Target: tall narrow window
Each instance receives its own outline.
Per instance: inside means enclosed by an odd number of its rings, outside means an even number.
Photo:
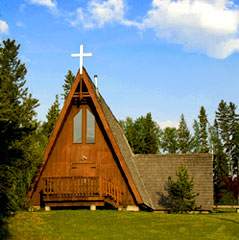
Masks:
[[[74,120],[74,139],[73,139],[74,141],[72,142],[77,143],[82,143],[82,110],[81,110],[75,115]]]
[[[86,135],[87,133],[86,142],[89,143],[94,143],[95,141],[95,118],[93,114],[87,109],[87,131]]]

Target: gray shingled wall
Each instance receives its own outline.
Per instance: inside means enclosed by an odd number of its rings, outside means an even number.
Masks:
[[[184,164],[187,168],[191,177],[193,177],[194,181],[194,192],[201,194],[196,198],[196,202],[198,206],[202,205],[202,210],[212,210],[213,204],[213,181],[212,156],[209,154],[158,154],[156,155],[136,155],[133,157],[139,171],[140,177],[143,181],[148,193],[152,203],[151,207],[155,210],[162,210],[167,208],[167,192],[165,188],[168,182],[168,176],[174,176],[174,179],[176,179],[175,174],[180,164]]]

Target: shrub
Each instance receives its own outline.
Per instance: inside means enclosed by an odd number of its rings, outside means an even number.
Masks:
[[[6,216],[5,218],[1,213],[0,215],[0,239],[7,239],[8,237],[8,224]]]
[[[199,195],[198,193],[194,193],[193,190],[194,185],[193,178],[190,179],[189,176],[187,169],[182,165],[181,164],[176,173],[177,179],[175,182],[170,175],[168,178],[168,193],[170,201],[169,200],[170,212],[175,213],[183,213],[200,209],[201,208],[196,206],[195,198]]]

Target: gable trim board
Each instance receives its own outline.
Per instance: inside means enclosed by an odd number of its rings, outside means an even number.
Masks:
[[[151,175],[150,170],[155,174],[153,178],[160,179],[160,170],[158,176],[153,166],[161,166],[164,170],[164,166],[160,162],[164,162],[166,167],[170,166],[169,162],[173,159],[174,165],[178,162],[184,162],[188,159],[186,162],[192,160],[192,165],[195,159],[205,163],[208,167],[207,171],[208,177],[208,182],[210,180],[208,198],[212,198],[213,189],[212,188],[212,163],[210,154],[173,154],[159,155],[161,154],[149,155],[134,155],[130,147],[122,129],[119,123],[116,119],[108,106],[94,85],[85,69],[83,67],[83,73],[78,72],[69,94],[62,109],[43,156],[42,164],[38,172],[33,181],[28,194],[28,198],[31,199],[36,189],[49,158],[50,154],[56,143],[57,138],[63,126],[65,118],[66,118],[71,106],[73,96],[79,84],[82,80],[85,84],[104,129],[110,142],[112,148],[117,158],[121,168],[125,176],[128,185],[138,205],[145,205],[151,209],[156,210],[164,208],[155,202],[156,196],[153,192],[157,187],[149,176]],[[212,205],[211,201],[207,200],[211,204],[204,204],[206,210],[212,209]],[[149,159],[148,165],[146,159]]]

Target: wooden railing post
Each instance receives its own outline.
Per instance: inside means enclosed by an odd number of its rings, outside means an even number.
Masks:
[[[43,193],[45,197],[50,198],[62,197],[67,198],[71,198],[72,202],[76,197],[97,197],[101,200],[109,198],[115,202],[115,206],[119,206],[122,202],[122,192],[120,186],[117,185],[106,179],[102,177],[90,177],[74,176],[69,177],[49,177],[43,178]]]
[[[102,179],[100,176],[98,179],[99,184],[98,182],[98,190],[100,198],[101,200],[103,196],[102,195]]]

